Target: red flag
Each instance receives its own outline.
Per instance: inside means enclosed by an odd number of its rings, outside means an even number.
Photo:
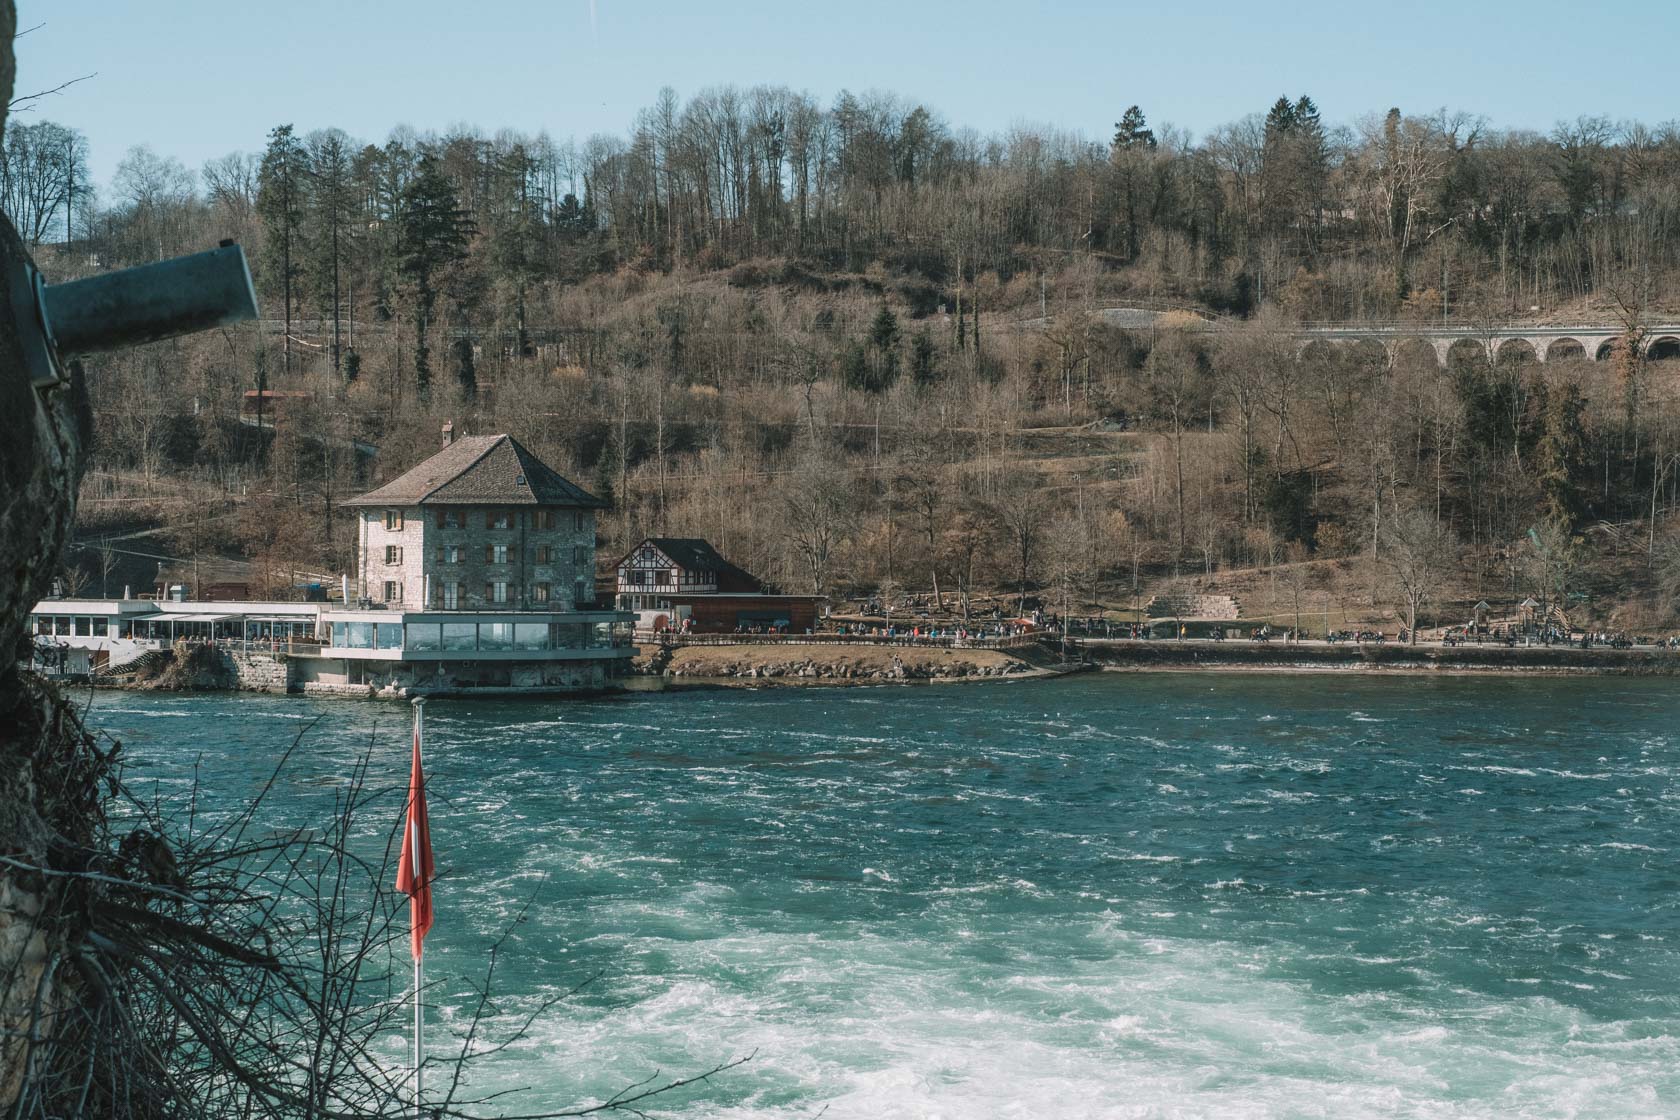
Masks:
[[[410,896],[411,950],[417,962],[423,955],[423,940],[433,923],[431,887],[435,872],[429,833],[421,755],[419,714],[417,710],[413,746],[413,755],[403,843],[395,889]]]

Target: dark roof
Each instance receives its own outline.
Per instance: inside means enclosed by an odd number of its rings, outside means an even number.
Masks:
[[[517,505],[604,508],[608,504],[555,473],[515,439],[506,435],[462,437],[381,488],[342,503],[346,506],[481,505]]]
[[[719,591],[756,591],[760,589],[760,581],[749,573],[729,562],[706,540],[698,538],[656,538],[648,538],[636,546],[638,550],[644,544],[651,544],[685,571],[709,571],[715,573]],[[633,548],[624,559],[635,553]]]

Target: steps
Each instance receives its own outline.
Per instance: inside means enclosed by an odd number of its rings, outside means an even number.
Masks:
[[[1187,620],[1198,619],[1226,621],[1240,618],[1240,605],[1235,597],[1223,594],[1167,593],[1153,596],[1145,606],[1146,617],[1153,619],[1167,619],[1174,618]]]

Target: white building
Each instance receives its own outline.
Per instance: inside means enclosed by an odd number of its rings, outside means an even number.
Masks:
[[[448,440],[441,451],[383,487],[344,504],[360,511],[358,569],[349,603],[182,602],[173,600],[45,600],[34,608],[37,663],[51,671],[77,676],[113,671],[147,652],[182,640],[209,643],[225,651],[234,669],[272,687],[274,661],[285,663],[279,678],[287,690],[314,693],[468,694],[505,691],[589,691],[604,688],[632,656],[632,614],[594,608],[595,511],[605,504],[558,475],[508,435]]]

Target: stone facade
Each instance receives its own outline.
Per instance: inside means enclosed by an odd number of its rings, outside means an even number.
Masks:
[[[592,510],[557,507],[414,506],[360,509],[359,597],[399,610],[571,610],[592,607],[594,595],[595,515]],[[497,599],[496,584],[505,584],[505,599]]]

